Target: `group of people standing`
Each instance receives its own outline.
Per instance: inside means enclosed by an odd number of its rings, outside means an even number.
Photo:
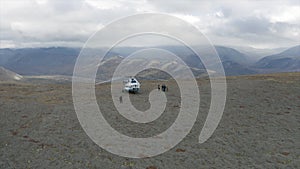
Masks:
[[[158,89],[160,92],[160,90],[164,92],[167,92],[168,91],[168,87],[164,84],[160,85],[159,83],[158,85]],[[119,98],[120,103],[123,103],[123,99],[121,95]]]
[[[158,83],[158,90],[162,90],[164,92],[168,91],[168,87],[164,84],[160,86]]]

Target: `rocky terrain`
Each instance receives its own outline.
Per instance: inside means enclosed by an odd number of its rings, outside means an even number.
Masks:
[[[203,125],[210,103],[210,82],[205,79],[198,79],[201,98],[200,109],[197,120],[192,130],[184,140],[168,152],[152,158],[135,159],[125,158],[112,154],[97,146],[85,133],[79,123],[72,102],[71,84],[66,82],[61,84],[53,83],[33,83],[29,81],[15,81],[11,82],[1,81],[0,86],[0,126],[1,130],[0,141],[0,168],[88,168],[121,169],[192,168],[300,168],[300,101],[300,73],[274,74],[250,76],[227,77],[228,92],[225,110],[221,121],[217,129],[209,140],[202,144],[198,144],[198,137]],[[145,110],[149,108],[148,93],[156,88],[158,83],[165,83],[169,86],[169,90],[166,94],[168,100],[166,109],[162,116],[153,122],[141,125],[129,121],[117,113],[110,98],[110,87],[108,83],[96,86],[96,93],[100,108],[108,122],[118,131],[133,137],[147,137],[166,130],[172,123],[176,117],[179,109],[180,97],[176,83],[172,81],[142,81],[142,88],[141,93],[129,96],[138,110]]]

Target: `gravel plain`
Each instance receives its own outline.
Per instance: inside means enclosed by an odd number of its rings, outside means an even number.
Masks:
[[[121,157],[110,153],[96,145],[87,135],[79,124],[72,102],[71,83],[60,84],[3,82],[0,83],[0,126],[1,130],[0,137],[0,168],[6,169],[13,168],[90,168],[113,169],[147,169],[164,168],[177,169],[220,168],[300,168],[300,73],[283,73],[278,74],[231,77],[227,77],[228,92],[225,110],[219,126],[210,139],[202,144],[198,144],[198,138],[208,111],[210,103],[210,84],[208,80],[202,79],[198,80],[201,98],[200,109],[197,120],[193,128],[186,138],[175,147],[163,154],[150,158],[134,159]],[[118,114],[111,101],[109,84],[96,85],[96,92],[99,106],[108,122],[119,132],[132,137],[149,137],[166,130],[176,118],[180,107],[180,95],[175,81],[162,82],[152,81],[142,81],[142,91],[138,94],[129,96],[138,110],[147,110],[150,106],[148,99],[149,92],[157,88],[157,84],[166,83],[170,89],[166,94],[168,100],[166,109],[162,116],[152,122],[141,125],[130,121]]]

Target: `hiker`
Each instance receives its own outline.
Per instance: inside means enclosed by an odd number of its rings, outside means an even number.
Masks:
[[[164,83],[162,86],[162,91],[165,92],[166,91],[166,87]]]
[[[160,85],[158,83],[158,90],[160,90]]]
[[[123,103],[123,100],[121,95],[119,98],[120,103]]]

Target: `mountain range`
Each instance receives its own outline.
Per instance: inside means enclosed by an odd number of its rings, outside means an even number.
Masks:
[[[72,76],[74,65],[80,52],[80,48],[53,47],[48,48],[33,48],[11,49],[0,49],[0,66],[2,66],[0,76],[5,76],[2,74],[9,74],[8,77],[15,76],[10,72],[15,72],[16,77],[27,76],[48,76],[57,75]],[[287,49],[281,52],[263,57],[251,56],[249,52],[240,52],[240,51],[229,47],[221,46],[214,46],[222,62],[225,72],[227,76],[236,75],[256,74],[282,72],[291,72],[300,71],[300,45],[298,45]],[[113,48],[107,55],[99,68],[97,76],[98,79],[105,80],[109,79],[112,75],[116,67],[121,63],[123,59],[127,57],[132,53],[145,48],[138,47],[120,47],[118,48]],[[199,77],[207,75],[205,68],[200,60],[195,54],[185,47],[179,46],[161,46],[160,48],[170,51],[182,59],[191,69],[195,76]],[[157,70],[148,70],[140,73],[139,76],[142,78],[151,77],[166,78],[168,75]],[[98,51],[90,49],[90,53],[94,55]],[[204,55],[210,55],[208,52]],[[165,67],[169,65],[167,62]],[[245,51],[247,47],[242,50]]]
[[[300,45],[288,49],[280,53],[264,57],[254,64],[253,68],[254,67],[258,69],[262,69],[262,71],[279,72],[293,72],[300,71]]]

